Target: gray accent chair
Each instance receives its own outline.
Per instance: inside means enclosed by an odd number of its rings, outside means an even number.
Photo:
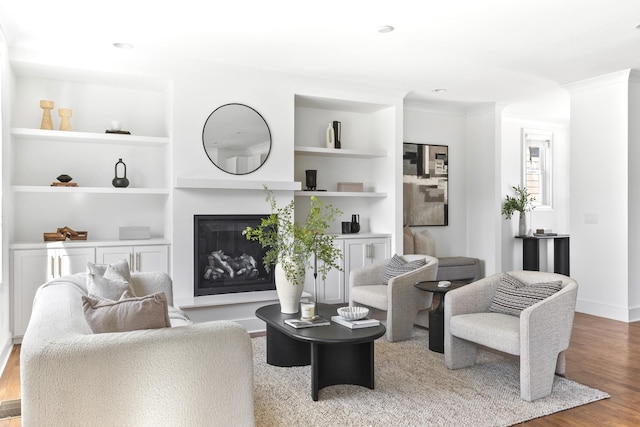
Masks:
[[[520,379],[521,399],[531,401],[550,395],[552,390],[554,373],[565,374],[565,351],[569,345],[576,303],[578,285],[572,278],[554,273],[531,271],[516,271],[508,273],[525,284],[541,283],[562,280],[562,289],[547,298],[523,310],[520,317],[499,313],[489,312],[489,308],[502,274],[497,274],[448,292],[445,301],[445,334],[444,338],[445,364],[448,369],[458,369],[471,366],[475,364],[477,346],[481,345],[520,357]]]
[[[387,312],[386,335],[387,340],[391,342],[411,339],[413,326],[417,313],[422,310],[428,310],[432,305],[433,293],[420,290],[413,285],[420,281],[435,280],[438,268],[438,259],[427,255],[403,255],[403,259],[408,262],[423,258],[427,260],[426,265],[415,270],[397,276],[388,281],[388,285],[383,285],[383,278],[389,259],[383,260],[361,268],[352,270],[349,279],[349,304],[354,306],[358,304],[376,308]]]

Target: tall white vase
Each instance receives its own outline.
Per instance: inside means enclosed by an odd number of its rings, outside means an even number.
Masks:
[[[275,264],[275,275],[276,289],[280,304],[282,313],[289,314],[299,313],[300,301],[304,286],[304,275],[303,273],[299,279],[299,284],[294,284],[287,279],[284,271],[280,263]]]

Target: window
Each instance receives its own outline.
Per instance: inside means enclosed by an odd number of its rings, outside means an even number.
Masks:
[[[530,195],[535,198],[533,203],[536,208],[552,208],[552,190],[553,186],[552,175],[552,149],[553,133],[546,131],[540,130],[522,129],[523,153],[523,161],[522,165],[523,177],[523,184],[527,189]]]

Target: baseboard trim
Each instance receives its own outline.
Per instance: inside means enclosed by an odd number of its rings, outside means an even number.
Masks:
[[[630,321],[630,317],[631,311],[627,308],[618,306],[614,306],[597,302],[578,299],[576,303],[576,311],[578,312],[619,321],[628,322]]]

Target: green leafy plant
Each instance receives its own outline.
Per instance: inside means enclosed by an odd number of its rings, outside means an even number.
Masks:
[[[300,285],[300,279],[305,271],[311,268],[317,257],[318,264],[317,273],[325,280],[328,273],[332,268],[340,269],[338,262],[342,257],[342,252],[333,245],[335,236],[326,233],[331,223],[337,219],[342,212],[331,205],[324,205],[322,201],[314,196],[310,196],[310,210],[304,222],[300,224],[294,222],[293,216],[295,207],[293,199],[284,207],[278,207],[273,192],[265,187],[267,192],[266,201],[270,204],[272,213],[267,217],[261,219],[261,223],[255,228],[247,227],[243,232],[247,239],[259,242],[263,248],[268,248],[263,260],[265,270],[270,271],[272,265],[280,263],[288,280],[295,285]]]
[[[526,187],[516,186],[512,186],[515,193],[515,197],[507,195],[502,207],[502,213],[506,219],[510,219],[515,211],[521,212],[521,213],[533,210],[534,208],[533,201],[536,199],[530,195]]]

